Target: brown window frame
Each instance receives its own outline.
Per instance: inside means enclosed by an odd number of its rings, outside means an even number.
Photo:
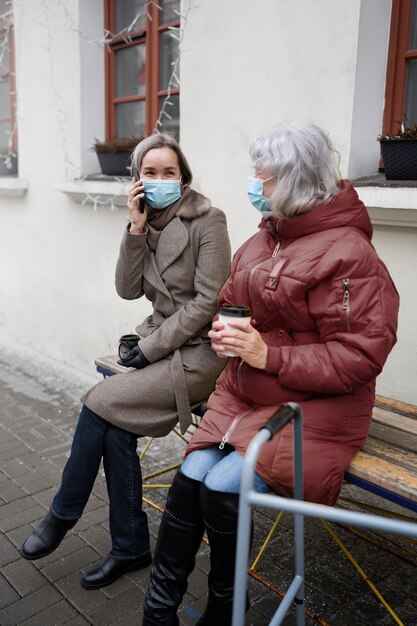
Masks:
[[[390,33],[386,81],[385,104],[383,119],[383,134],[397,133],[399,125],[403,119],[406,93],[407,64],[410,59],[417,59],[417,50],[409,49],[412,10],[414,5],[412,0],[393,0],[392,5]]]
[[[117,137],[115,108],[117,104],[128,102],[145,101],[145,135],[149,135],[156,129],[160,110],[159,105],[160,97],[171,95],[179,95],[180,89],[172,87],[168,90],[159,90],[160,80],[160,38],[163,32],[180,27],[180,19],[161,25],[160,21],[160,10],[153,2],[146,5],[147,14],[145,30],[134,31],[117,36],[110,36],[110,41],[106,47],[105,66],[105,85],[106,107],[105,116],[106,140],[111,140]],[[134,46],[144,42],[146,46],[145,88],[145,96],[136,95],[116,98],[115,93],[115,57],[114,52]],[[115,0],[105,0],[105,27],[108,32],[115,33]]]
[[[14,154],[17,154],[17,139],[16,116],[16,95],[15,72],[14,32],[13,23],[8,26],[3,24],[3,20],[0,20],[0,33],[4,33],[8,31],[8,41],[7,43],[9,51],[9,59],[8,76],[4,78],[0,78],[0,82],[9,82],[10,92],[10,105],[11,115],[8,117],[0,117],[0,122],[10,122],[10,125],[12,133],[12,138],[11,149]]]

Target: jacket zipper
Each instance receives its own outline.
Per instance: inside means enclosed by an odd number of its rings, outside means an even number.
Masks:
[[[343,303],[342,307],[345,312],[346,322],[348,332],[350,332],[350,286],[349,279],[345,278],[342,282],[343,288]]]
[[[261,262],[255,265],[251,270],[249,276],[248,286],[249,296],[250,296],[252,284],[253,282],[254,273],[257,269],[264,261],[261,261]],[[281,247],[281,242],[279,241],[276,245],[272,253],[271,258],[275,258],[277,255]]]
[[[272,258],[275,258],[281,247],[281,242],[279,241],[276,245],[274,249],[272,254]]]
[[[235,417],[232,421],[221,441],[219,445],[219,450],[223,450],[226,444],[230,435],[234,430],[239,420],[246,415],[250,414],[253,410],[253,406],[251,409],[244,411]]]
[[[243,391],[241,383],[241,369],[243,365],[243,360],[241,359],[239,364],[238,367],[237,374],[237,378],[238,388],[241,395],[243,395]]]

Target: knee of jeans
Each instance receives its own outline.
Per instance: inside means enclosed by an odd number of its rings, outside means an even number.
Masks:
[[[226,493],[239,493],[240,489],[240,477],[232,475],[225,475],[224,473],[216,471],[209,471],[203,481],[205,486],[209,489],[213,491],[218,491]]]

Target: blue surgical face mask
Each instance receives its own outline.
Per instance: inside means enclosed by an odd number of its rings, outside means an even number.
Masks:
[[[248,177],[247,190],[248,195],[249,199],[252,204],[257,210],[261,212],[264,217],[270,216],[272,212],[269,205],[268,200],[264,195],[263,190],[263,185],[265,181],[261,179],[250,177]]]
[[[145,197],[146,202],[152,207],[158,209],[163,209],[181,198],[181,180],[148,180],[144,179],[143,181]]]

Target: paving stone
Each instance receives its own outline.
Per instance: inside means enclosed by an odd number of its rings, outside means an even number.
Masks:
[[[36,615],[30,618],[24,622],[24,626],[56,626],[65,625],[80,617],[74,608],[69,603],[63,600],[40,612]]]
[[[12,529],[3,535],[8,538],[11,543],[19,550],[22,543],[29,535],[32,531],[33,527],[32,523],[25,523],[18,527],[13,529]]]
[[[118,619],[113,622],[111,622],[112,626],[138,626],[138,624],[141,624],[143,615],[142,613],[142,609],[137,609],[132,611],[131,611],[125,615]]]
[[[114,617],[129,613],[130,611],[137,610],[143,605],[144,595],[139,589],[134,595],[130,590],[114,598],[109,599],[107,603],[85,612],[85,617],[93,624],[99,626],[106,626],[114,621]]]
[[[21,442],[16,438],[15,438],[3,443],[3,448],[0,452],[0,456],[3,463],[11,459],[14,459],[23,455],[27,453],[27,447]]]
[[[39,470],[33,470],[27,474],[20,476],[15,479],[17,484],[20,484],[27,493],[34,494],[54,486],[59,482],[60,474],[55,468],[47,466]]]
[[[2,567],[7,564],[12,562],[21,557],[18,551],[11,541],[8,539],[6,535],[0,534],[0,566]]]
[[[73,618],[66,622],[65,621],[65,626],[86,626],[91,623],[89,622],[86,619],[80,615],[77,615],[79,616]]]
[[[28,495],[26,491],[20,486],[11,480],[6,480],[8,481],[0,482],[0,496],[5,503],[8,503],[19,499],[24,497]]]
[[[50,586],[46,586],[33,592],[33,593],[20,599],[12,604],[0,610],[0,624],[7,626],[16,626],[22,624],[25,620],[37,615],[46,608],[55,604],[61,600],[61,597],[57,590]],[[37,623],[41,626],[39,622]]]
[[[22,558],[3,567],[2,572],[4,576],[15,590],[23,597],[48,584],[48,582],[42,574],[40,574],[31,562]]]
[[[37,504],[32,501],[33,506],[29,508],[4,519],[0,519],[0,531],[5,532],[18,527],[25,523],[44,516],[45,512],[41,506]],[[20,503],[24,499],[9,503],[11,504]]]
[[[60,450],[58,454],[51,454],[49,459],[51,464],[55,467],[62,472],[66,464],[70,454],[71,445],[66,445]]]
[[[80,537],[95,550],[100,554],[105,555],[109,553],[111,549],[111,538],[109,532],[103,526],[99,524],[80,532]],[[78,531],[77,527],[74,528],[79,532]]]
[[[1,573],[0,576],[0,609],[4,608],[19,599],[19,595],[17,593],[10,585]]]
[[[77,532],[82,532],[80,531],[86,530],[101,522],[108,521],[109,511],[107,506],[103,506],[94,510],[83,515],[77,523]]]
[[[81,577],[79,572],[76,572],[62,579],[58,580],[55,584],[56,587],[65,598],[83,615],[85,615],[87,611],[91,611],[103,604],[109,607],[109,599],[99,590],[86,590],[81,587],[80,580]]]
[[[48,578],[48,580],[54,583],[74,572],[80,572],[80,570],[86,566],[94,563],[100,558],[95,551],[88,546],[87,546],[76,552],[72,552],[53,562],[41,568],[42,573]]]

